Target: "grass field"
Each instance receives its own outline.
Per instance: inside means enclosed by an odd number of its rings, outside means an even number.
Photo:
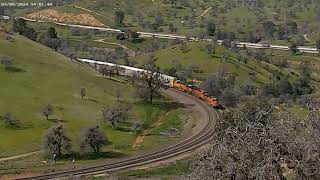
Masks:
[[[297,55],[293,55],[290,51],[266,50],[260,50],[248,49],[252,52],[262,52],[267,57],[268,61],[263,61],[260,63],[254,57],[249,57],[247,64],[239,60],[239,54],[246,57],[246,50],[240,50],[238,54],[222,46],[216,46],[216,55],[208,54],[206,48],[207,42],[188,42],[186,48],[186,52],[182,52],[180,44],[166,47],[168,48],[157,50],[154,55],[158,65],[165,69],[171,68],[173,65],[173,60],[177,60],[182,64],[183,68],[187,68],[191,64],[199,65],[201,72],[192,74],[194,79],[203,80],[207,77],[217,72],[223,68],[227,73],[235,75],[236,79],[236,82],[241,83],[249,81],[262,85],[270,82],[276,73],[285,78],[288,78],[292,81],[296,80],[299,76],[301,69],[303,63],[308,63],[311,70],[312,70],[311,75],[314,83],[319,82],[320,66],[320,60],[319,56],[306,53],[298,53]],[[146,55],[140,55],[132,58],[138,62],[141,63],[150,56]],[[287,60],[287,66],[282,68],[279,64],[283,60]],[[256,73],[256,78],[253,79],[249,78],[251,73]],[[221,60],[221,59],[225,53],[229,55],[226,60]]]
[[[48,22],[44,23],[34,23],[29,22],[28,24],[39,32],[45,32],[47,31],[49,27],[54,27],[56,31],[59,38],[68,39],[70,40],[71,44],[74,44],[85,43],[90,46],[98,47],[103,48],[107,48],[114,49],[122,45],[133,51],[136,51],[145,49],[151,46],[151,42],[152,44],[154,40],[150,38],[148,38],[140,39],[140,41],[136,41],[122,40],[116,39],[115,35],[113,33],[109,32],[100,32],[96,34],[95,35],[92,31],[83,29],[79,29],[81,34],[76,35],[72,35],[70,32],[70,28],[69,27],[61,26],[51,23]],[[156,41],[160,44],[165,44],[174,40],[161,39],[157,39],[154,41]],[[97,42],[97,40],[101,40],[102,38],[104,42],[109,42],[105,43]],[[85,31],[88,33],[82,33],[81,32]],[[114,43],[114,44],[107,44],[109,43]]]
[[[93,15],[96,19],[110,27],[117,27],[114,23],[114,14],[115,10],[123,10],[125,14],[124,22],[125,26],[130,27],[134,29],[146,31],[152,31],[152,24],[157,16],[161,16],[163,21],[158,31],[169,32],[169,23],[172,23],[177,29],[177,34],[196,35],[205,31],[205,25],[208,20],[213,20],[219,30],[230,32],[236,32],[238,39],[245,39],[249,32],[260,35],[263,39],[272,43],[283,44],[289,44],[289,42],[282,40],[280,41],[268,38],[264,32],[262,23],[266,21],[271,21],[276,25],[280,25],[292,20],[297,23],[299,30],[299,35],[306,35],[310,41],[304,41],[305,45],[314,46],[316,40],[320,38],[317,30],[319,26],[317,11],[317,2],[311,2],[305,6],[303,2],[296,1],[296,2],[289,1],[282,2],[267,0],[261,1],[264,7],[258,8],[247,6],[238,6],[229,1],[221,0],[212,2],[206,0],[177,2],[176,4],[172,5],[168,2],[160,0],[141,0],[137,1],[125,0],[120,2],[112,1],[97,1],[93,2],[88,0],[83,0],[72,3],[50,8],[65,13],[79,14],[82,13]],[[291,41],[297,37],[297,35],[289,35]],[[26,13],[23,10],[19,15]],[[213,5],[214,9],[208,9]]]
[[[28,23],[39,31],[46,31],[50,26],[55,27],[58,33],[62,37],[67,37],[67,35],[73,44],[82,42],[92,46],[115,49],[118,46],[94,41],[102,38],[106,42],[114,43],[123,45],[135,51],[139,49],[144,49],[150,46],[153,41],[157,41],[160,44],[167,44],[168,48],[158,50],[155,54],[159,65],[163,68],[169,68],[172,64],[172,60],[179,60],[185,66],[192,64],[199,64],[203,72],[199,74],[196,74],[196,78],[203,79],[209,75],[216,72],[222,66],[226,68],[228,72],[233,73],[240,81],[248,79],[249,73],[256,72],[257,76],[257,83],[268,82],[273,73],[273,70],[282,71],[286,75],[291,76],[291,72],[298,73],[296,69],[300,68],[295,63],[308,62],[306,61],[314,62],[312,65],[318,64],[319,59],[316,56],[307,54],[301,55],[293,55],[290,51],[262,50],[267,54],[271,61],[277,62],[284,59],[288,60],[291,66],[287,68],[279,68],[274,66],[274,65],[263,62],[262,65],[258,63],[254,60],[250,60],[247,64],[239,61],[236,53],[228,50],[222,46],[217,46],[216,53],[215,55],[209,55],[206,51],[206,42],[189,42],[187,46],[187,52],[182,52],[179,45],[170,46],[170,41],[156,39],[156,40],[145,38],[139,43],[134,43],[127,40],[118,40],[113,36],[108,33],[101,33],[96,35],[86,36],[71,36],[68,28],[55,25],[48,23]],[[132,58],[141,62],[146,58],[145,54]],[[221,61],[221,58],[225,52],[231,57],[225,61]],[[241,54],[245,54],[245,52],[240,50]],[[260,50],[252,50],[256,52]],[[229,27],[232,29],[236,27]],[[268,69],[265,69],[267,65]]]
[[[133,89],[130,85],[97,76],[96,72],[83,65],[74,63],[50,49],[20,37],[16,37],[14,42],[0,40],[0,56],[5,55],[13,58],[13,67],[9,72],[0,67],[0,116],[7,112],[11,112],[15,117],[21,121],[21,128],[10,128],[0,121],[0,158],[40,150],[43,133],[49,128],[63,122],[68,135],[73,141],[72,151],[78,152],[79,148],[78,136],[81,129],[90,125],[99,125],[110,141],[109,145],[103,147],[103,153],[98,155],[90,154],[83,156],[77,153],[71,154],[76,157],[78,167],[96,164],[135,153],[141,153],[132,149],[132,145],[137,135],[133,133],[131,129],[134,122],[138,121],[142,123],[145,129],[152,129],[144,136],[144,141],[139,150],[147,150],[159,148],[162,144],[174,142],[178,138],[161,136],[162,132],[166,132],[172,128],[183,129],[185,124],[180,116],[185,113],[180,105],[166,98],[156,99],[153,105],[137,102],[131,96]],[[276,1],[270,0],[265,8],[259,10],[246,7],[239,7],[225,8],[227,1],[218,1],[219,11],[216,16],[210,16],[210,11],[202,17],[197,17],[212,4],[208,0],[190,1],[192,6],[184,6],[179,3],[174,7],[162,0],[120,1],[94,1],[82,0],[72,4],[89,9],[88,10],[66,5],[54,8],[60,12],[64,12],[76,14],[83,13],[89,13],[108,26],[118,28],[114,23],[114,11],[119,8],[125,11],[125,26],[135,29],[149,32],[153,31],[150,26],[159,14],[164,19],[159,31],[169,32],[168,24],[173,23],[178,30],[176,34],[198,35],[206,30],[205,24],[207,20],[213,20],[219,30],[231,32],[240,32],[240,38],[244,38],[248,32],[252,32],[263,35],[263,40],[268,40],[272,43],[287,45],[289,41],[266,39],[261,22],[271,20],[277,25],[283,24],[288,20],[293,20],[297,22],[300,29],[307,20],[310,28],[304,32],[299,30],[300,36],[303,32],[309,37],[310,42],[305,41],[305,45],[314,46],[320,34],[312,31],[320,25],[316,20],[315,12],[307,10],[297,12],[295,18],[288,17],[284,9],[280,9],[279,16],[275,21]],[[250,81],[260,85],[272,82],[272,78],[279,73],[284,78],[288,77],[291,82],[298,78],[302,62],[310,62],[313,80],[320,82],[320,58],[314,55],[306,54],[293,55],[289,52],[270,50],[264,50],[269,59],[265,62],[258,63],[256,59],[250,57],[247,64],[238,59],[239,54],[245,54],[245,50],[235,53],[221,46],[217,46],[216,55],[209,55],[206,51],[207,42],[188,42],[186,46],[187,51],[183,52],[180,44],[171,46],[169,41],[156,39],[161,43],[165,43],[169,46],[154,53],[158,65],[164,69],[172,68],[172,60],[179,60],[185,69],[192,64],[200,65],[200,72],[192,74],[194,79],[203,81],[209,76],[223,69],[229,74],[235,75],[237,85]],[[51,26],[55,27],[60,38],[69,38],[72,45],[86,43],[91,46],[113,49],[119,46],[96,42],[94,40],[102,39],[106,42],[117,43],[125,46],[135,51],[148,48],[154,40],[150,39],[144,39],[139,43],[133,43],[126,40],[118,40],[113,36],[106,33],[72,36],[67,28],[47,23],[28,23],[38,31],[44,32]],[[113,90],[117,87],[121,87],[123,94],[123,98],[133,103],[133,116],[128,122],[114,129],[109,125],[101,123],[101,109],[115,101]],[[189,162],[179,162],[163,167],[147,170],[134,171],[123,174],[120,178],[143,178],[156,177],[169,179],[177,175],[182,175],[188,172]],[[35,171],[49,168],[49,164],[38,163],[49,158],[42,152],[28,157],[7,162],[0,168],[0,174],[13,173],[17,171]],[[301,116],[305,116],[308,110],[297,105],[291,106],[282,103],[281,108],[286,109]],[[52,104],[55,110],[49,121],[42,117],[40,112],[42,107],[48,103]],[[56,165],[57,169],[71,166],[71,156],[67,156],[60,159]],[[140,64],[149,56],[144,54],[131,58]],[[274,63],[282,60],[288,60],[288,67],[279,67]],[[81,87],[85,87],[88,95],[83,101],[79,92]],[[230,56],[226,60],[221,60],[225,52]],[[143,26],[138,17],[142,17],[147,26]],[[262,20],[259,14],[266,14],[266,19]],[[154,122],[162,122],[153,128]],[[190,21],[192,16],[196,17],[194,22]],[[252,73],[256,74],[255,78],[251,78]],[[291,40],[297,36],[290,36]]]
[[[100,112],[102,108],[114,101],[113,91],[115,87],[119,87],[123,89],[123,96],[130,101],[135,102],[131,97],[132,86],[120,83],[100,77],[92,70],[82,65],[71,62],[62,56],[54,52],[50,49],[20,37],[15,37],[13,42],[0,40],[0,54],[12,57],[13,63],[14,71],[5,71],[2,67],[0,70],[0,81],[3,84],[0,89],[0,115],[10,111],[15,117],[21,121],[21,127],[17,129],[9,128],[0,122],[0,157],[4,157],[33,151],[41,149],[41,144],[42,134],[49,128],[56,125],[58,122],[62,122],[66,128],[68,136],[74,141],[73,150],[78,150],[77,141],[79,131],[86,126],[97,124],[101,126],[112,144],[105,147],[105,151],[114,151],[122,153],[130,153],[132,143],[135,138],[135,134],[130,131],[125,131],[121,129],[112,129],[111,126],[102,124]],[[177,113],[178,106],[167,106],[171,101],[167,99],[157,99],[153,105],[141,103],[134,103],[134,115],[131,122],[136,121],[152,122],[160,116],[169,112]],[[49,121],[42,117],[40,112],[42,107],[48,103],[52,104],[54,108],[54,112]],[[87,92],[87,97],[82,101],[79,91],[81,87],[85,87]],[[154,143],[150,143],[143,148],[150,148]]]
[[[149,169],[143,170],[138,170],[126,172],[118,175],[119,178],[125,180],[125,179],[140,178],[150,178],[169,179],[174,179],[181,176],[186,175],[190,172],[189,171],[191,164],[191,157],[187,159],[181,160],[171,163],[167,165]]]
[[[160,50],[155,53],[155,57],[159,66],[163,68],[168,68],[172,66],[172,60],[179,60],[184,67],[185,68],[191,64],[195,64],[199,65],[202,72],[198,73],[195,73],[194,77],[197,79],[203,80],[212,74],[216,73],[219,69],[224,68],[229,73],[234,74],[239,82],[243,82],[244,80],[248,80],[249,73],[256,72],[257,78],[257,83],[263,83],[268,82],[271,75],[271,73],[266,70],[259,65],[254,59],[250,61],[246,64],[237,60],[236,54],[228,50],[222,46],[217,46],[216,53],[215,55],[208,54],[205,48],[206,42],[191,42],[187,44],[188,52],[182,52],[180,49],[180,45],[171,46],[165,49]],[[143,55],[133,58],[139,62],[143,62],[148,56]],[[229,53],[229,58],[226,60],[220,61],[224,53]]]

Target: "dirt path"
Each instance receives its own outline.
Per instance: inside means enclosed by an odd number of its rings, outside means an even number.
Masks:
[[[71,7],[83,10],[97,15],[108,18],[108,17],[100,13],[87,9],[79,6],[73,5],[69,5],[67,6]]]
[[[150,128],[146,129],[137,137],[132,146],[132,149],[135,150],[136,150],[143,144],[144,138],[148,133],[150,133],[153,128],[157,127],[162,124],[163,119],[171,112],[167,112],[164,116],[159,117],[157,121],[152,124]]]
[[[212,9],[212,7],[207,8],[200,16],[197,17],[199,18],[207,14],[208,11]]]
[[[304,34],[303,37],[304,37],[306,41],[310,42],[310,39],[308,39],[307,34]]]
[[[320,58],[311,56],[301,56],[303,57],[312,58],[318,60],[320,60]]]
[[[93,40],[96,42],[108,44],[117,46],[121,47],[126,50],[130,52],[131,56],[135,56],[135,51],[132,50],[125,46],[118,43],[108,42],[103,39],[99,39],[97,40]]]
[[[0,158],[0,162],[3,161],[13,160],[29,156],[36,154],[41,152],[41,150],[37,151],[36,151],[23,154],[13,156],[2,158]]]

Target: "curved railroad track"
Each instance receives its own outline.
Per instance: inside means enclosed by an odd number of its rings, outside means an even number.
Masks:
[[[203,119],[206,123],[201,130],[192,136],[174,145],[169,146],[163,149],[147,154],[129,158],[124,159],[111,163],[84,168],[72,170],[63,171],[50,174],[46,174],[32,177],[20,178],[21,179],[39,180],[42,179],[66,178],[70,177],[86,175],[97,173],[120,170],[139,166],[153,163],[169,159],[196,149],[206,144],[210,139],[212,135],[214,128],[215,121],[218,117],[218,113],[204,102],[188,94],[186,94],[174,89],[167,90],[174,96],[182,96],[192,101],[195,106],[199,106],[200,110],[202,111]]]

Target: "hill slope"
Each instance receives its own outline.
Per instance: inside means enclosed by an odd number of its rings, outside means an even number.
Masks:
[[[107,103],[112,101],[112,91],[109,90],[120,85],[109,80],[97,78],[94,72],[80,65],[69,62],[61,55],[54,53],[49,49],[32,42],[19,37],[13,42],[0,40],[0,54],[12,57],[16,72],[0,70],[0,81],[3,85],[0,89],[0,94],[1,98],[0,105],[0,114],[10,112],[22,122],[22,129],[14,131],[3,126],[0,126],[1,133],[0,138],[2,139],[0,145],[1,155],[15,153],[11,151],[10,153],[5,150],[8,145],[14,146],[17,152],[23,152],[35,148],[41,148],[34,145],[39,143],[40,134],[55,123],[46,121],[41,117],[40,110],[46,104],[51,103],[55,108],[54,118],[64,122],[68,122],[67,126],[72,125],[72,129],[75,133],[81,126],[97,118],[99,110]],[[81,100],[79,92],[82,86],[87,88],[88,93],[90,100]],[[77,123],[72,122],[77,121]]]
[[[0,56],[10,56],[13,60],[13,70],[5,72],[4,68],[0,68],[0,80],[1,84],[0,93],[0,116],[10,111],[15,117],[21,121],[21,128],[13,129],[8,127],[2,122],[0,122],[0,157],[2,157],[24,153],[41,149],[41,142],[42,134],[49,128],[60,122],[64,124],[71,139],[76,140],[81,129],[90,125],[97,125],[101,124],[101,109],[116,100],[113,94],[115,87],[122,88],[124,98],[133,101],[130,97],[132,91],[132,87],[126,84],[122,84],[114,81],[99,77],[94,71],[80,64],[73,63],[60,54],[54,52],[50,49],[21,37],[15,37],[13,42],[4,40],[0,40]],[[112,145],[107,147],[109,149],[126,153],[131,151],[131,146],[134,141],[135,137],[134,133],[113,129],[109,126],[102,125]],[[160,105],[168,101],[159,100],[153,105],[148,105],[141,103],[134,103],[134,118],[143,121],[152,121],[172,110]],[[54,113],[48,122],[41,114],[41,109],[49,102],[54,108]],[[87,96],[83,101],[80,96],[80,87],[85,87],[87,92]],[[150,148],[155,142],[153,139],[153,143],[146,142]],[[77,148],[77,141],[75,141],[73,149]]]
[[[68,18],[63,19],[59,18],[62,14],[68,13],[68,16],[73,16],[81,14],[85,14],[88,16],[93,16],[99,21],[107,26],[114,27],[118,27],[114,22],[114,14],[116,10],[122,10],[125,12],[124,21],[124,25],[142,31],[154,31],[152,24],[156,23],[160,26],[155,30],[160,31],[190,35],[198,35],[206,31],[206,22],[212,20],[221,32],[235,32],[238,40],[245,41],[257,41],[252,39],[253,36],[258,36],[267,41],[278,44],[289,44],[286,40],[277,36],[282,33],[281,27],[290,28],[287,23],[293,22],[294,27],[296,32],[289,33],[288,37],[290,41],[304,41],[305,45],[314,46],[317,39],[319,39],[319,20],[318,22],[319,14],[319,1],[274,1],[266,0],[256,1],[246,0],[237,2],[233,0],[215,0],[211,1],[205,0],[196,1],[186,0],[182,1],[142,0],[137,1],[127,0],[120,1],[102,0],[93,1],[89,0],[83,0],[54,7],[48,7],[48,9],[54,10],[60,15],[53,18],[45,13],[39,13],[45,19],[58,19],[67,22]],[[272,33],[265,28],[267,22],[272,22]],[[83,20],[80,24],[84,24],[88,20]],[[173,26],[169,27],[170,22]]]
[[[223,69],[227,72],[235,75],[235,77],[243,82],[244,80],[248,80],[249,74],[253,72],[257,74],[257,82],[259,83],[268,82],[271,74],[267,71],[259,66],[255,61],[248,61],[248,63],[245,63],[237,59],[237,54],[227,49],[222,46],[217,46],[215,55],[207,53],[206,47],[207,43],[205,42],[189,42],[186,46],[186,52],[184,52],[180,49],[182,45],[175,45],[155,52],[155,57],[159,66],[166,69],[172,67],[174,61],[178,61],[183,67],[185,69],[191,65],[197,65],[200,69],[200,73],[193,73],[194,78],[203,80],[207,77],[214,73],[216,73],[220,70]],[[141,55],[134,58],[134,59],[141,63],[144,60],[149,57],[145,55]],[[226,52],[228,58],[222,58]]]

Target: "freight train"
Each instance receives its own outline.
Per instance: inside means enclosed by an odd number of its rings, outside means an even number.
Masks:
[[[206,102],[212,107],[218,109],[224,109],[224,108],[219,102],[216,98],[209,95],[203,90],[200,89],[195,86],[185,84],[185,83],[181,82],[174,77],[163,74],[162,73],[163,85],[164,85],[178,90],[192,95]],[[90,64],[96,68],[98,69],[97,65],[104,66],[110,66],[112,67],[117,66],[121,68],[122,69],[119,73],[120,75],[127,76],[132,76],[134,72],[135,73],[140,73],[146,71],[146,70],[138,68],[110,63],[101,61],[97,61],[88,59],[82,59],[78,58],[77,61],[78,61]]]
[[[190,94],[206,102],[212,107],[218,109],[224,109],[224,107],[218,102],[217,98],[210,96],[203,90],[202,90],[195,86],[185,84],[175,79],[171,80],[170,81],[169,86],[172,88],[174,88],[186,93]]]

